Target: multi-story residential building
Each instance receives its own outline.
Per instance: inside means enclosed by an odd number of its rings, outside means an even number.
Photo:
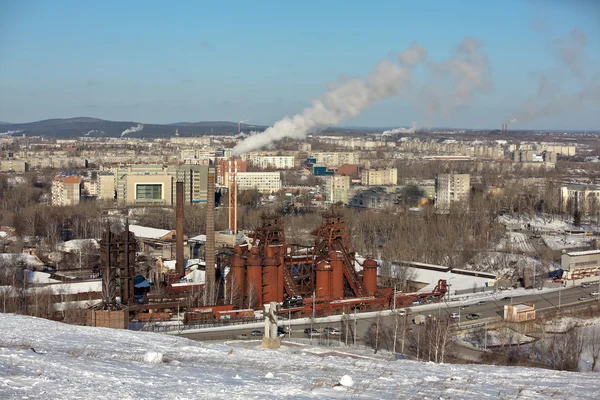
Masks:
[[[600,186],[583,183],[566,183],[561,186],[561,202],[563,210],[571,212],[576,209],[585,215],[600,213]]]
[[[344,204],[348,204],[349,198],[350,180],[350,176],[344,175],[338,175],[336,174],[328,177],[328,190],[329,194],[328,198],[331,203],[336,203],[341,202]]]
[[[236,180],[239,190],[255,189],[262,193],[271,193],[279,191],[281,188],[281,179],[280,172],[239,172],[236,176]]]
[[[391,168],[389,169],[369,169],[363,170],[361,176],[362,184],[368,186],[378,186],[397,185],[397,168]]]
[[[81,192],[81,178],[76,173],[66,172],[56,176],[52,182],[51,195],[53,206],[67,206],[79,204]]]
[[[272,156],[258,155],[254,155],[249,158],[251,164],[257,167],[262,168],[285,169],[290,169],[294,168],[294,156]]]
[[[0,171],[3,172],[24,172],[28,170],[28,165],[25,161],[16,159],[10,159],[6,160],[1,160],[0,163]]]
[[[345,164],[360,164],[360,156],[358,152],[316,152],[311,156],[316,160],[315,164],[321,165],[332,166],[339,166]]]
[[[115,200],[115,174],[108,172],[102,171],[98,173],[96,181],[97,187],[96,192],[98,199],[107,200]]]
[[[440,212],[448,212],[452,203],[465,203],[468,199],[470,188],[470,174],[438,174],[435,179],[436,207]]]

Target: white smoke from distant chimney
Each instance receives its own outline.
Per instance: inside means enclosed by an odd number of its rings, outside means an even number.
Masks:
[[[83,135],[86,136],[86,137],[92,135],[90,134],[96,133],[103,134],[104,132],[105,131],[95,130],[96,129],[88,131],[86,134]]]
[[[466,37],[454,48],[452,57],[440,63],[428,63],[432,73],[427,78],[427,84],[421,89],[420,106],[424,106],[427,114],[432,117],[436,115],[447,115],[455,108],[464,106],[470,103],[477,92],[487,92],[492,89],[491,72],[488,58],[483,49],[483,43],[476,38]]]
[[[412,79],[410,70],[385,59],[377,64],[371,73],[364,79],[354,79],[334,86],[320,98],[313,101],[312,106],[292,117],[287,116],[262,132],[253,134],[234,147],[233,151],[236,155],[261,148],[285,137],[300,139],[305,138],[310,130],[337,125],[350,118],[357,116],[367,107],[382,99],[400,94]],[[411,66],[423,60],[426,56],[426,52],[419,50],[415,43],[409,48],[410,54],[403,52],[400,61]]]
[[[122,132],[120,137],[122,137],[128,134],[141,131],[142,129],[143,131],[144,125],[142,124],[138,124],[138,125],[127,129]]]
[[[391,130],[387,130],[382,133],[382,136],[390,136],[396,134],[412,134],[416,132],[418,128],[417,122],[415,121],[414,120],[409,128],[396,128]]]
[[[23,132],[23,130],[11,130],[4,132],[0,133],[0,137],[2,135],[8,135],[15,134]]]
[[[410,47],[402,52],[399,56],[399,60],[402,65],[409,68],[413,67],[418,64],[424,61],[427,57],[427,51],[423,47],[419,45],[415,42],[413,42]]]
[[[524,123],[540,117],[553,116],[565,111],[594,104],[600,103],[600,74],[593,72],[598,70],[586,53],[587,38],[585,34],[578,29],[573,29],[565,36],[559,39],[550,41],[552,48],[552,53],[558,61],[561,67],[560,72],[564,76],[560,79],[548,79],[545,72],[540,75],[537,95],[529,100],[522,108],[509,122],[516,123]],[[581,88],[573,92],[566,92],[560,87],[560,83],[565,82],[564,75],[568,75],[574,78]]]

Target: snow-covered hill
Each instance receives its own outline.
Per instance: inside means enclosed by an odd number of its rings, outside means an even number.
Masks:
[[[344,399],[348,398],[369,399],[595,399],[600,388],[598,374],[557,372],[548,370],[470,365],[444,365],[358,356],[304,346],[284,346],[280,351],[264,350],[251,344],[207,344],[176,337],[157,334],[71,326],[36,318],[0,314],[0,399],[7,399],[244,399],[278,399],[283,398],[306,399]]]

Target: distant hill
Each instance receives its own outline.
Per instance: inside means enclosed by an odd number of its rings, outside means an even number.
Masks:
[[[223,121],[183,122],[171,124],[146,124],[142,122],[126,121],[118,122],[86,117],[77,117],[62,119],[51,119],[27,123],[12,124],[0,122],[0,133],[10,131],[20,131],[19,134],[25,134],[29,136],[46,136],[62,138],[69,138],[80,137],[85,135],[95,137],[119,137],[125,130],[131,130],[126,136],[131,137],[142,137],[153,138],[174,136],[177,129],[180,136],[223,135],[237,134],[238,123]],[[263,131],[265,126],[241,124],[242,131],[254,130]],[[138,125],[144,125],[140,130]]]

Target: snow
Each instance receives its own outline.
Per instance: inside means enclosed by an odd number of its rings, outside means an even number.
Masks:
[[[138,225],[129,225],[129,231],[134,233],[137,237],[149,239],[153,239],[158,240],[171,233],[172,231],[168,230],[146,227]]]
[[[572,248],[578,248],[587,247],[592,245],[591,237],[582,235],[563,235],[559,236],[541,235],[544,242],[550,249],[555,250],[560,250]],[[587,253],[587,251],[583,251],[581,252],[573,252],[576,253]]]
[[[518,398],[523,399],[596,399],[600,383],[595,372],[573,373],[531,368],[476,365],[448,365],[394,359],[387,355],[373,354],[369,357],[355,357],[329,349],[325,352],[312,352],[310,346],[284,342],[280,350],[262,350],[259,341],[249,344],[197,342],[179,337],[142,332],[73,326],[36,318],[0,313],[0,397],[8,399],[38,398],[49,399],[191,399],[204,398],[228,400],[278,398],[311,399],[395,399],[399,398],[444,399]]]
[[[36,271],[26,270],[25,271],[27,278],[27,282],[30,283],[37,284],[56,283],[60,283],[61,281],[54,279],[50,278],[51,274],[49,273]]]
[[[100,247],[98,243],[95,239],[74,239],[62,243],[58,246],[62,251],[69,252],[77,252],[89,245],[93,246],[96,250]]]
[[[45,264],[36,256],[28,254],[22,253],[0,253],[0,262],[12,262],[14,258],[15,262],[23,261],[27,267],[41,267]]]

